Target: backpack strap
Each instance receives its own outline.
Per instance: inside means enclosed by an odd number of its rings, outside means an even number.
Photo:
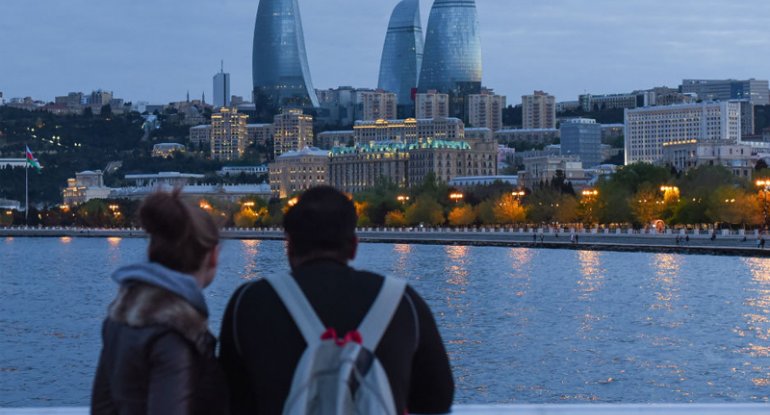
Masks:
[[[276,292],[293,319],[295,324],[299,329],[308,345],[317,343],[325,330],[324,326],[293,277],[286,275],[279,275],[272,274],[265,276],[265,280],[269,283]]]
[[[406,287],[406,280],[389,277],[385,277],[383,284],[378,294],[368,312],[364,318],[358,329],[363,341],[362,345],[369,350],[374,352],[390,322],[400,302]]]

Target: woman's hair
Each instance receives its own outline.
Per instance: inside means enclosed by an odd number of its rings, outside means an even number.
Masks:
[[[212,217],[202,209],[181,199],[180,194],[182,189],[176,188],[171,192],[157,191],[148,196],[143,202],[140,208],[139,215],[142,226],[150,236],[149,253],[149,260],[160,264],[170,269],[185,273],[191,273],[200,269],[206,254],[216,247],[219,242],[219,231]]]

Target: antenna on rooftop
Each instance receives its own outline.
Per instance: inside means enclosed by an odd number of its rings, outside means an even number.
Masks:
[[[221,73],[225,72],[223,70],[223,60],[221,60],[221,66],[220,73]]]

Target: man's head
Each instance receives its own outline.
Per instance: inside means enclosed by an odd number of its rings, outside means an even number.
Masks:
[[[345,262],[354,258],[356,253],[357,241],[355,230],[357,219],[355,208],[351,200],[343,193],[331,187],[325,186],[320,186],[308,190],[301,195],[296,205],[290,208],[284,217],[283,223],[288,241],[288,252],[290,263],[293,267],[307,260],[318,258],[330,258]]]

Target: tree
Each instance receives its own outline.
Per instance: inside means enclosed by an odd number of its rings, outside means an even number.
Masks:
[[[394,210],[386,214],[384,222],[386,226],[399,227],[404,227],[407,223],[405,216],[403,212],[399,210]]]
[[[448,216],[448,221],[450,225],[455,226],[465,226],[473,224],[476,220],[476,214],[472,206],[468,205],[462,205],[452,209]]]
[[[650,224],[654,220],[661,219],[661,214],[664,208],[664,203],[662,199],[658,197],[657,189],[648,184],[639,187],[640,188],[628,202],[635,219],[638,223],[646,225]]]
[[[563,223],[573,223],[577,221],[579,217],[579,210],[578,212],[579,205],[578,201],[573,195],[563,195],[558,198],[554,218],[556,222]]]
[[[496,224],[516,224],[524,221],[526,216],[526,212],[517,198],[510,194],[504,194],[497,200],[493,210]]]
[[[413,225],[422,223],[430,225],[440,225],[444,223],[444,218],[443,209],[441,205],[433,199],[427,196],[420,196],[413,204],[406,209],[405,216],[406,222]]]
[[[485,200],[477,205],[475,208],[475,212],[478,220],[481,224],[488,225],[496,224],[496,220],[494,210],[494,200]]]

